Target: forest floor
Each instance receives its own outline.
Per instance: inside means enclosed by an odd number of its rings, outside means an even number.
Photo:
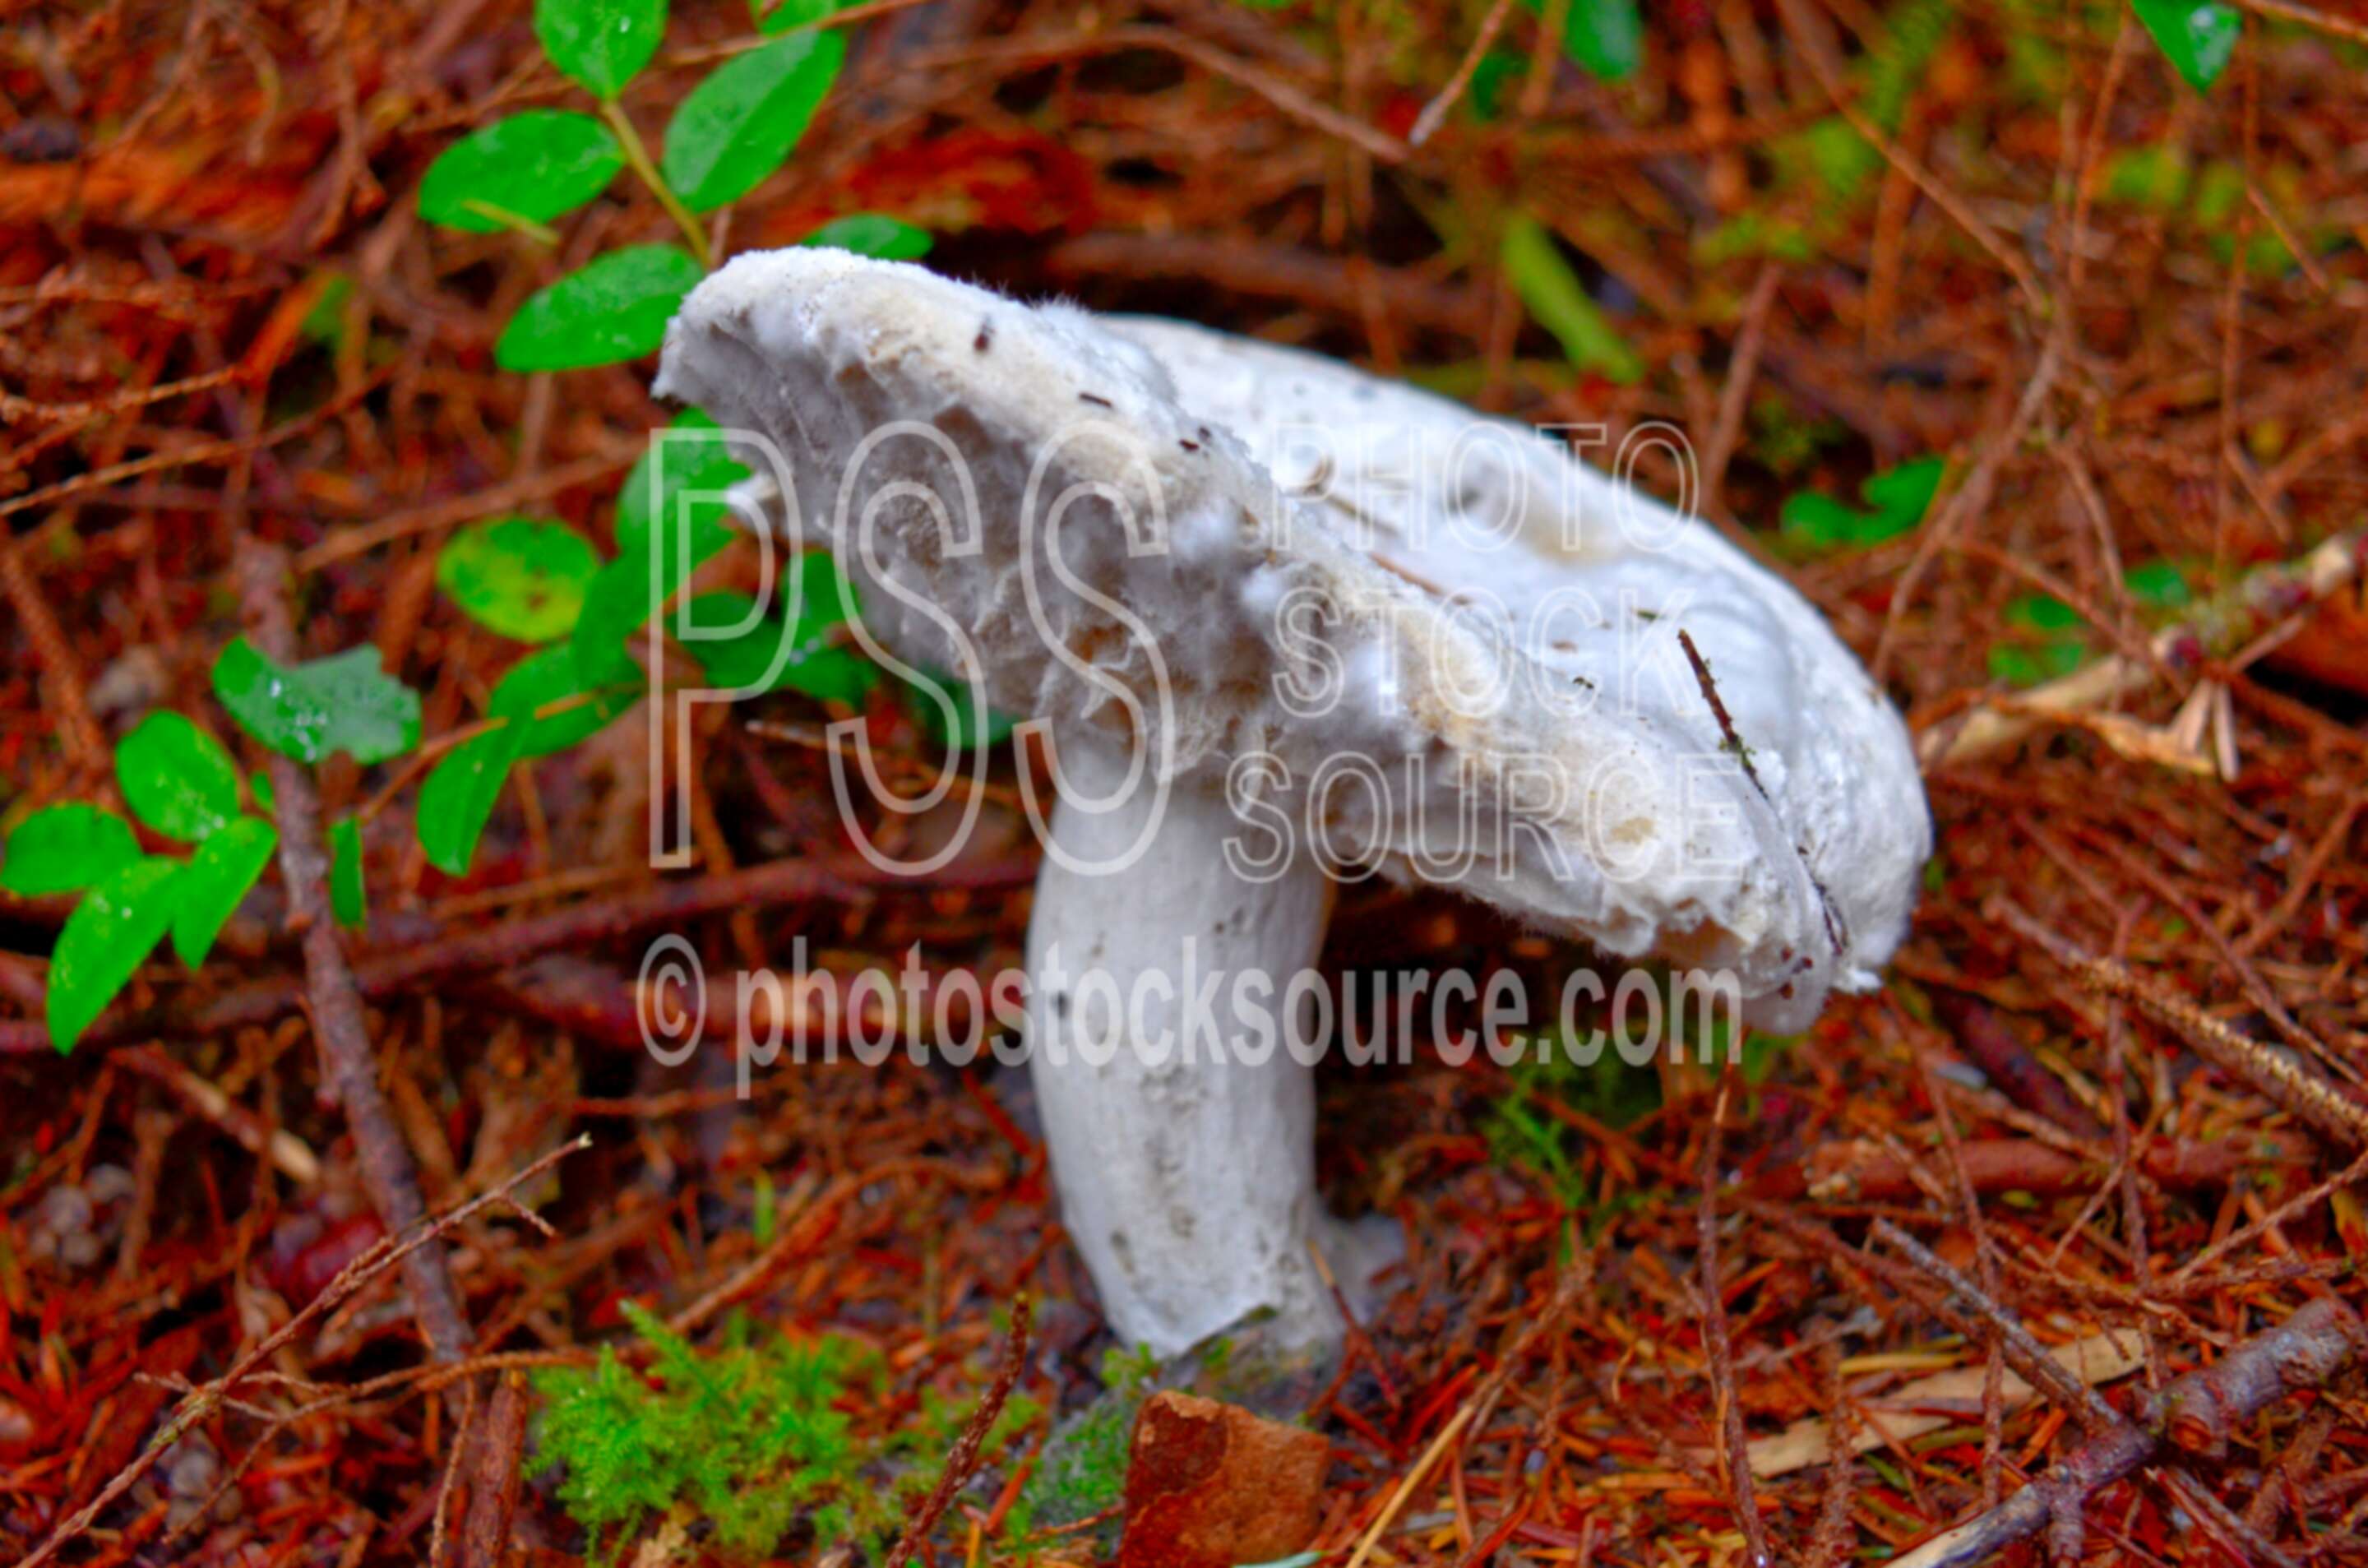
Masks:
[[[1281,1402],[1331,1444],[1316,1550],[1336,1564],[1840,1562],[1897,1555],[1954,1524],[2135,1562],[2368,1562],[2368,1393],[2359,1366],[2368,1165],[2368,614],[2358,585],[2368,426],[2368,29],[2337,1],[2243,0],[2233,57],[2199,93],[2127,8],[2017,0],[1675,0],[1645,8],[1641,66],[1609,83],[1573,64],[1531,4],[878,2],[831,17],[848,59],[795,153],[701,234],[719,255],[791,243],[844,213],[885,212],[928,232],[941,272],[1314,347],[1536,424],[1679,426],[1698,454],[1700,508],[1811,597],[1910,716],[1937,834],[1912,934],[1877,993],[1838,999],[1806,1035],[1749,1041],[1740,1068],[1592,1072],[1415,1059],[1324,1074],[1319,1160],[1336,1210],[1396,1216],[1410,1244],[1337,1370]],[[217,657],[242,632],[283,662],[367,645],[421,696],[419,757],[270,767],[278,830],[311,840],[298,880],[268,874],[194,972],[159,951],[68,1055],[51,1049],[43,1003],[71,897],[0,894],[0,1551],[86,1564],[883,1558],[983,1406],[998,1418],[921,1535],[926,1562],[1092,1561],[1114,1542],[1127,1411],[1161,1371],[1110,1339],[1058,1217],[1019,1072],[893,1062],[761,1071],[745,1104],[714,1051],[667,1070],[641,1049],[635,984],[648,937],[678,930],[718,965],[896,970],[915,944],[934,975],[1017,962],[1036,855],[1005,785],[1038,759],[1001,744],[982,839],[933,886],[848,886],[819,725],[847,709],[793,690],[696,716],[688,780],[696,876],[649,869],[647,727],[629,722],[520,769],[461,876],[422,852],[420,767],[475,722],[517,648],[438,592],[438,554],[457,529],[515,513],[612,541],[619,485],[658,425],[650,361],[517,373],[494,350],[521,301],[608,246],[670,239],[669,214],[629,181],[537,235],[424,222],[422,176],[458,137],[515,111],[590,104],[545,60],[525,0],[97,0],[12,6],[0,58],[0,829],[67,801],[122,807],[116,746],[152,710],[186,713],[254,770],[267,759],[218,702]],[[1424,966],[1516,971],[1542,995],[1587,955],[1459,903],[1369,881],[1345,890],[1324,964],[1349,981]],[[681,2],[622,111],[647,128],[753,34],[744,6]],[[943,750],[889,687],[859,698],[874,743],[926,776]],[[381,1218],[404,1189],[437,1229],[399,1260]],[[329,914],[358,867],[369,914],[345,931]],[[324,881],[320,821],[351,838]],[[1499,240],[1539,225],[1550,261]]]

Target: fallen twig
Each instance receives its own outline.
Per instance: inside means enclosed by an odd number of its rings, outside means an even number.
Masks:
[[[277,803],[279,857],[292,925],[302,931],[308,1005],[321,1056],[324,1085],[343,1109],[354,1135],[364,1187],[390,1233],[409,1230],[427,1213],[413,1158],[379,1085],[377,1063],[359,989],[339,939],[328,899],[329,863],[317,795],[309,774],[297,761],[274,752],[268,761]],[[249,633],[265,654],[284,664],[292,662],[297,650],[286,597],[287,558],[282,549],[248,536],[241,539],[235,562],[243,611]],[[445,1363],[466,1358],[473,1337],[439,1244],[431,1237],[404,1256],[404,1281],[430,1356]]]
[[[2091,954],[2039,922],[2009,900],[1998,896],[1987,903],[1985,912],[2048,952],[2092,990],[2126,998],[2178,1031],[2207,1062],[2246,1083],[2303,1121],[2350,1147],[2368,1146],[2368,1110],[2298,1065],[2115,961]]]
[[[1736,1388],[1728,1324],[1720,1279],[1716,1195],[1720,1180],[1719,1162],[1728,1096],[1735,1076],[1731,1074],[1720,1085],[1703,1154],[1696,1233],[1703,1320],[1702,1335],[1709,1360],[1713,1392],[1717,1455],[1729,1492],[1727,1502],[1746,1540],[1749,1562],[1757,1568],[1771,1563],[1768,1537],[1757,1506],[1743,1413]],[[1687,650],[1701,665],[1689,640]]]
[[[791,858],[727,873],[675,880],[482,931],[460,931],[367,954],[353,961],[351,974],[363,997],[375,1001],[451,977],[507,969],[552,950],[575,950],[657,926],[728,911],[816,899],[857,903],[873,892],[898,888],[992,888],[1022,884],[1034,875],[1031,863],[999,862],[966,872],[951,868],[922,883],[884,875],[862,861]],[[267,1023],[295,1010],[302,998],[288,979],[276,977],[234,987],[194,1006],[109,1012],[95,1023],[82,1040],[85,1049],[167,1035],[207,1035]],[[45,1028],[37,1022],[0,1023],[0,1054],[50,1051]]]
[[[910,1514],[895,1545],[883,1561],[891,1568],[900,1568],[936,1523],[976,1466],[981,1448],[1025,1369],[1031,1310],[1031,1300],[1023,1293],[1014,1301],[1003,1357],[995,1375],[949,1455],[942,1474],[926,1499]]]
[[[1510,10],[1510,0],[1496,0],[1485,17],[1457,69],[1444,88],[1423,108],[1406,139],[1409,147],[1420,147],[1431,138],[1468,87],[1481,62],[1499,32]]]
[[[1958,1310],[1975,1313],[1997,1333],[1998,1346],[2017,1373],[2092,1433],[2109,1431],[2121,1418],[2087,1382],[2066,1371],[2030,1334],[2020,1319],[1988,1296],[1975,1282],[1932,1253],[1889,1219],[1878,1219],[1871,1233],[1902,1254],[1924,1272],[1948,1288]]]
[[[2283,1324],[2239,1345],[2214,1365],[2180,1378],[2149,1400],[2138,1422],[2123,1424],[2089,1442],[2053,1470],[1997,1506],[1942,1533],[1894,1561],[1894,1568],[1965,1568],[2045,1528],[2060,1560],[2078,1561],[2083,1532],[2082,1508],[2090,1496],[2155,1459],[2165,1440],[2186,1452],[2210,1456],[2224,1450],[2230,1430],[2294,1391],[2324,1385],[2368,1348],[2368,1328],[2349,1306],[2329,1297],[2305,1306]]]
[[[519,1460],[525,1439],[529,1404],[526,1379],[521,1371],[510,1370],[497,1380],[487,1418],[479,1434],[469,1505],[461,1533],[463,1568],[497,1568],[507,1555],[510,1529],[520,1485]]]

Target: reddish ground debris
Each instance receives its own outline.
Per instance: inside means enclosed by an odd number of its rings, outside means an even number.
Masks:
[[[932,266],[1026,295],[1174,315],[1350,358],[1514,418],[1604,437],[1675,423],[1699,454],[1691,474],[1653,454],[1635,473],[1771,559],[1866,660],[1917,730],[1938,841],[1912,936],[1877,993],[1841,1000],[1801,1039],[1732,1040],[1742,1063],[1565,1075],[1435,1051],[1324,1077],[1321,1160],[1333,1208],[1399,1217],[1412,1244],[1336,1374],[1291,1411],[1329,1460],[1310,1544],[1332,1568],[1739,1564],[1755,1548],[1814,1567],[2052,1535],[2134,1564],[2364,1561],[2368,1414],[2351,1329],[2368,1295],[2368,605],[2358,569],[2368,472],[2365,24],[2333,0],[2167,6],[2233,39],[2209,92],[2182,82],[2129,8],[1929,0],[1695,0],[1642,7],[1642,62],[1615,84],[1570,61],[1550,18],[1628,14],[1617,2],[873,0],[834,13],[850,63],[791,160],[704,232],[727,255],[871,207],[930,228]],[[1112,1550],[1122,1454],[1078,1449],[1110,1389],[1137,1386],[1059,1229],[1021,1075],[994,1064],[778,1063],[738,1099],[728,1058],[662,1067],[632,1044],[648,936],[678,931],[710,965],[866,974],[918,954],[929,985],[836,1020],[785,992],[811,1048],[924,1035],[939,986],[1015,961],[1035,861],[1015,787],[1037,753],[999,747],[973,853],[919,888],[860,870],[833,804],[826,723],[858,719],[896,778],[935,778],[943,750],[887,690],[843,711],[789,692],[687,719],[696,874],[651,874],[647,725],[521,766],[465,879],[438,873],[416,846],[416,775],[336,759],[313,771],[322,819],[360,818],[370,924],[324,937],[310,842],[234,915],[196,974],[160,953],[69,1059],[47,1044],[41,995],[69,899],[0,898],[0,1557],[110,1564],[580,1563],[588,1545],[543,1451],[537,1375],[611,1356],[634,1387],[655,1377],[624,1308],[644,1304],[714,1358],[746,1333],[839,1342],[869,1358],[831,1405],[939,1567],[1087,1562]],[[598,252],[682,237],[660,204],[627,180],[541,234],[457,233],[420,220],[422,175],[463,133],[520,110],[595,106],[540,58],[533,0],[115,0],[8,10],[0,74],[0,829],[52,802],[117,801],[108,751],[150,710],[188,714],[257,768],[208,678],[241,617],[235,562],[284,551],[290,575],[252,597],[313,657],[368,643],[422,693],[429,744],[453,744],[518,654],[437,590],[438,549],[461,528],[508,513],[561,519],[613,549],[619,482],[660,425],[648,361],[525,376],[496,369],[493,345],[520,301]],[[1537,996],[1596,957],[1378,881],[1344,889],[1325,964],[1344,981],[1417,967],[1517,974]],[[665,45],[620,102],[652,142],[704,73],[754,40],[745,0],[676,0]],[[1915,1437],[1857,1445],[1897,1390],[1951,1371],[1980,1383]],[[2141,1369],[2083,1393],[2033,1358],[2109,1332],[2138,1344]],[[1518,213],[1545,227],[1586,311],[1508,271],[1498,240]],[[1748,1445],[1814,1420],[1858,1459],[1750,1475]],[[1947,465],[1932,507],[1893,528],[1863,483],[1929,457]],[[689,1506],[611,1555],[657,1564],[722,1552]],[[851,1563],[804,1522],[780,1538],[787,1560]],[[1002,1357],[1020,1297],[1036,1303],[1025,1363]],[[754,589],[761,563],[733,550],[711,585]],[[386,1221],[443,1215],[422,1249]]]

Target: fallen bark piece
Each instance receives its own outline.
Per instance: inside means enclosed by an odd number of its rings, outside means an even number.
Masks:
[[[1125,1523],[1117,1568],[1227,1568],[1286,1558],[1304,1548],[1318,1529],[1328,1446],[1320,1434],[1263,1418],[1237,1406],[1170,1391],[1146,1398],[1136,1418],[1124,1494]]]
[[[2295,1391],[2325,1385],[2368,1349],[2368,1328],[2345,1302],[2328,1297],[2308,1304],[2282,1324],[2237,1346],[2214,1364],[2172,1381],[2149,1401],[2138,1423],[2123,1425],[2086,1443],[2060,1464],[1993,1508],[1940,1534],[1895,1561],[1893,1568],[1966,1568],[2046,1528],[2057,1559],[2076,1562],[2081,1555],[2083,1507],[2094,1494],[2155,1459],[2166,1438],[2182,1451],[2210,1456],[2224,1449],[2229,1431]]]
[[[1975,1364],[1941,1372],[1908,1383],[1861,1406],[1861,1423],[1850,1442],[1852,1453],[1863,1452],[1981,1416],[1987,1367]],[[2143,1364],[2143,1347],[2136,1334],[2100,1334],[2052,1348],[2048,1356],[2074,1377],[2093,1387],[2130,1375]],[[1750,1442],[1748,1451],[1754,1477],[1768,1480],[1831,1460],[1830,1425],[1822,1418],[1811,1418],[1792,1424],[1778,1435]],[[2025,1380],[2010,1371],[2004,1376],[2001,1392],[2005,1410],[2009,1414],[2030,1402],[2034,1391]]]

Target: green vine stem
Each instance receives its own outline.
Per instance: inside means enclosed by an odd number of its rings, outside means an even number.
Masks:
[[[633,124],[616,99],[604,99],[601,104],[601,116],[619,139],[629,166],[642,179],[682,232],[701,268],[712,271],[713,260],[709,239],[695,217],[664,178],[651,158]]]

